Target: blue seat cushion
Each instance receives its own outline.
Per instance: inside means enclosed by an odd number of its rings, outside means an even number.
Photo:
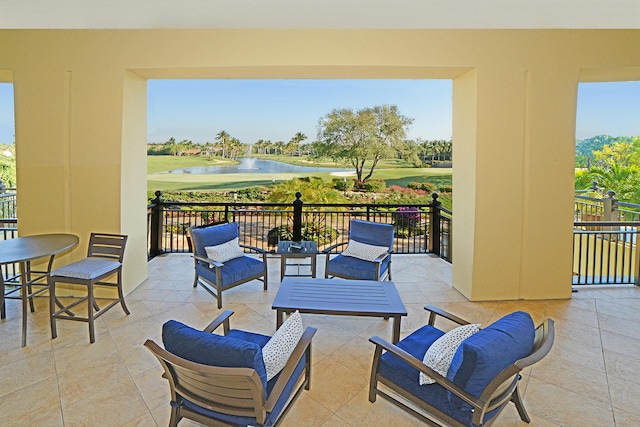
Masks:
[[[270,337],[257,334],[253,334],[240,331],[224,336],[197,330],[175,320],[170,320],[163,325],[162,336],[164,346],[166,350],[184,359],[194,362],[211,366],[252,368],[257,372],[262,381],[264,389],[267,390],[267,377],[261,349],[264,344]]]
[[[400,386],[407,389],[411,388],[413,384],[419,385],[419,371],[393,355],[392,353],[387,352],[381,356],[379,371],[381,376],[389,379]],[[426,325],[411,334],[397,343],[396,346],[410,354],[419,360],[423,359],[424,355],[430,346],[439,338],[444,335],[444,332],[432,326]]]
[[[50,276],[58,276],[88,280],[95,279],[107,273],[116,271],[121,265],[119,261],[111,259],[96,257],[88,257],[86,258],[59,268],[51,272]]]
[[[518,311],[505,316],[463,341],[455,354],[446,377],[473,396],[478,397],[486,387],[500,372],[520,359],[530,354],[534,344],[535,328],[531,317],[527,312]],[[469,412],[472,407],[450,393],[449,399],[453,406]]]
[[[449,401],[447,389],[436,383],[425,385],[420,385],[420,371],[404,362],[391,353],[387,352],[380,358],[379,374],[407,391],[421,400],[454,418],[465,425],[471,425],[472,411],[462,411],[458,408],[453,407]],[[439,338],[444,335],[444,332],[432,326],[426,325],[411,334],[396,344],[399,347],[420,361],[429,347]],[[496,415],[489,413],[487,420]]]
[[[195,228],[191,230],[193,242],[194,251],[196,255],[207,258],[206,252],[204,248],[208,246],[216,246],[227,242],[237,237],[239,232],[238,223],[232,222],[230,223],[201,228]]]
[[[471,425],[473,413],[469,411],[464,411],[451,405],[446,389],[437,383],[426,385],[419,385],[419,371],[401,360],[391,353],[387,352],[381,356],[379,368],[379,375],[389,380],[416,397],[466,425]],[[419,360],[422,360],[427,350],[439,337],[443,336],[444,332],[434,327],[426,325],[400,341],[396,345]],[[485,421],[495,417],[497,409],[485,416]]]
[[[376,263],[357,258],[339,255],[334,258],[330,259],[327,265],[327,273],[330,275],[336,275],[357,278],[364,280],[377,280],[380,278],[376,276]],[[390,258],[386,257],[380,266],[380,276],[382,276],[389,266]]]
[[[226,261],[220,271],[221,275],[222,287],[224,288],[230,285],[256,275],[264,274],[265,267],[262,261],[246,256],[244,256]],[[196,267],[197,274],[203,277],[212,283],[217,285],[215,269],[210,268],[208,263],[203,263],[199,262]]]

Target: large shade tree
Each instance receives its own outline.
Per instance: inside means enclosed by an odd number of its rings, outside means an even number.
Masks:
[[[400,114],[397,105],[382,105],[371,108],[363,108],[355,111],[349,108],[335,109],[319,120],[318,127],[318,139],[324,143],[326,148],[325,154],[336,160],[346,162],[355,168],[358,183],[366,182],[372,175],[380,159],[394,157],[396,153],[395,148],[405,140],[407,129],[414,120]],[[365,168],[368,168],[368,173],[364,175]]]

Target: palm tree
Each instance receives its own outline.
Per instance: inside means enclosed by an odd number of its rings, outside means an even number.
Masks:
[[[300,156],[300,146],[302,141],[307,139],[306,135],[300,132],[297,132],[292,138],[289,143],[288,147],[290,147],[290,151],[293,152],[297,151],[298,152],[298,156]]]
[[[228,147],[231,137],[228,132],[227,132],[223,130],[216,135],[215,140],[219,142],[222,149],[222,157],[225,158],[227,157]]]
[[[615,192],[618,199],[634,203],[637,203],[640,193],[640,169],[634,166],[625,166],[615,163],[611,163],[606,168],[596,167],[591,167],[590,174],[593,180],[597,181],[600,186],[607,189]]]

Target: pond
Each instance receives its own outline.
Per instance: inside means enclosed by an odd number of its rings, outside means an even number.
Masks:
[[[299,166],[271,160],[264,160],[253,158],[239,158],[239,164],[229,164],[214,166],[198,166],[167,171],[163,173],[178,174],[213,174],[252,173],[284,173],[289,172],[294,173],[317,172],[344,172],[353,170],[348,168],[327,168],[319,167]]]

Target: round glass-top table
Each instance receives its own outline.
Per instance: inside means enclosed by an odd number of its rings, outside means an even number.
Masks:
[[[22,303],[22,347],[26,346],[27,330],[27,301],[31,306],[31,311],[34,311],[33,297],[47,290],[48,286],[47,279],[51,269],[55,255],[73,248],[78,245],[79,239],[76,235],[59,233],[61,234],[47,234],[27,236],[0,241],[0,265],[9,264],[19,264],[20,282],[10,283],[14,288],[5,294],[6,286],[1,273],[0,276],[0,313],[3,320],[6,316],[5,299],[20,299]],[[31,261],[49,257],[46,271],[36,271],[31,269]],[[16,291],[20,291],[20,296],[12,296]],[[40,288],[34,291],[34,286]]]

